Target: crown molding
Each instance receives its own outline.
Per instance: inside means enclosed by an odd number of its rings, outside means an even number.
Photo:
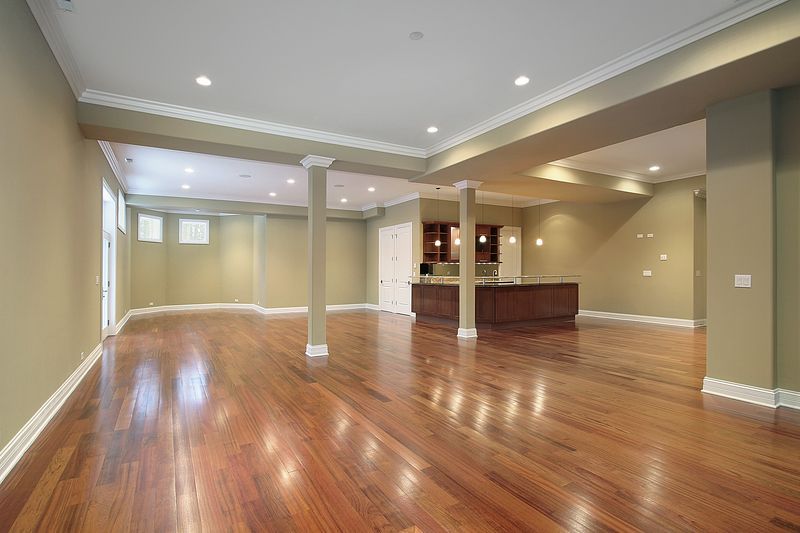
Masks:
[[[80,71],[77,63],[69,47],[56,18],[55,3],[49,0],[27,0],[27,4],[59,65],[76,98],[79,98],[86,89],[86,85]]]
[[[301,160],[300,164],[306,169],[313,167],[329,168],[336,159],[327,157],[314,155],[308,155]]]
[[[459,191],[466,188],[477,189],[484,183],[480,181],[468,180],[463,180],[452,184]]]
[[[193,108],[88,89],[80,95],[80,102],[152,114],[186,120],[299,139],[413,157],[423,158],[427,155],[424,149],[390,143],[272,122]]]
[[[126,194],[128,191],[128,183],[124,171],[120,165],[118,160],[109,142],[100,140],[98,144],[122,189]]]
[[[421,199],[421,195],[418,191],[413,193],[407,194],[390,200],[384,201],[383,204],[384,207],[389,207],[410,201]]]
[[[784,3],[789,0],[748,0],[739,2],[732,8],[714,17],[707,19],[679,32],[664,37],[625,54],[538,96],[502,112],[456,134],[442,140],[426,149],[426,156],[430,157],[575,94],[665,55]]]
[[[706,173],[706,168],[694,169],[683,173],[658,176],[654,175],[650,176],[633,172],[608,168],[598,165],[594,165],[580,162],[569,159],[563,159],[549,163],[551,165],[560,167],[606,175],[643,182],[654,184],[683,179],[703,175]]]

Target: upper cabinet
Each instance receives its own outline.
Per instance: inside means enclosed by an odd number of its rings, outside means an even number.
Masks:
[[[444,222],[423,222],[423,263],[454,263],[460,261],[460,248],[466,243],[460,242],[460,231],[458,223]],[[476,225],[475,248],[475,262],[480,263],[500,263],[500,230],[503,226],[485,225]]]

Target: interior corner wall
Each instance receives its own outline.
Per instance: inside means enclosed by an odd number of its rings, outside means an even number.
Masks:
[[[778,388],[800,392],[800,295],[800,148],[800,86],[776,91],[775,155],[776,159],[775,175],[776,185],[776,274],[777,280],[776,303],[776,339]]]
[[[80,364],[82,352],[88,356],[99,344],[101,336],[101,291],[94,279],[101,274],[102,226],[102,180],[104,176],[112,187],[118,187],[97,143],[84,139],[77,125],[75,98],[24,0],[12,0],[0,3],[0,114],[0,162],[4,173],[0,184],[0,246],[8,256],[0,264],[0,326],[0,448],[7,443]],[[117,285],[123,302],[126,291],[123,280]]]
[[[572,274],[580,276],[580,308],[594,311],[695,320],[695,252],[694,247],[695,225],[694,189],[705,186],[705,176],[655,184],[654,197],[620,202],[588,204],[561,202],[550,203],[523,209],[522,275],[553,274]],[[540,235],[544,241],[543,247],[536,246],[535,241]],[[652,277],[643,277],[643,270],[652,270]],[[667,254],[668,260],[660,261],[660,254]],[[539,227],[539,210],[541,206],[541,231]]]
[[[702,198],[696,197],[694,201],[694,215],[693,219],[694,229],[694,285],[693,289],[694,293],[694,300],[693,304],[694,310],[693,319],[698,320],[707,319],[707,239],[706,234],[707,230],[706,199]]]
[[[366,282],[365,291],[366,302],[375,305],[379,304],[378,286],[379,280],[379,232],[381,228],[412,222],[412,252],[413,272],[415,276],[419,271],[418,266],[421,259],[421,219],[420,200],[411,200],[406,202],[385,208],[384,215],[367,219],[366,224],[366,244],[364,264],[365,268],[365,278]]]
[[[707,377],[769,389],[776,387],[775,356],[775,274],[773,127],[773,91],[764,91],[712,106],[707,111],[707,143],[708,305]],[[751,274],[752,288],[734,288],[735,274]]]
[[[221,302],[248,303],[253,304],[254,282],[254,217],[250,215],[231,215],[219,217],[220,237],[221,295]]]

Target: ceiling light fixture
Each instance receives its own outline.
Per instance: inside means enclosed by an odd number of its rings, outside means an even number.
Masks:
[[[347,198],[341,198],[340,201],[342,203],[347,203],[348,199],[347,201]]]
[[[652,172],[656,172],[662,169],[661,168],[659,165],[653,165],[649,167],[649,171]]]
[[[375,187],[369,187],[368,190],[368,192],[375,192]]]
[[[209,77],[205,75],[200,75],[202,76],[198,76],[195,80],[197,84],[201,86],[206,87],[210,86],[212,83]]]
[[[188,167],[183,170],[187,173],[190,174],[191,174],[195,172],[193,168],[189,167]]]
[[[186,184],[184,184],[180,187],[185,190],[186,190],[190,189],[190,185]]]
[[[436,133],[439,131],[437,126],[430,126],[427,128],[427,132],[431,134]]]
[[[514,80],[515,85],[518,86],[523,86],[527,85],[530,81],[530,80],[527,76],[521,75]]]
[[[295,183],[295,179],[291,178],[289,178],[285,181],[289,184],[293,184]]]
[[[252,177],[252,175],[248,174],[240,174],[239,177],[247,179]]]
[[[480,219],[482,223],[485,220],[484,213],[485,196],[485,192],[483,192],[481,196],[482,197],[482,201],[480,204]],[[477,240],[481,243],[485,243],[487,242],[487,238],[485,234],[481,234]]]
[[[409,39],[414,40],[414,41],[422,39],[424,36],[423,32],[418,31],[414,31],[409,34]]]
[[[514,204],[514,198],[512,194],[511,201],[511,217],[512,227],[515,227]],[[511,244],[515,244],[517,240],[515,235],[512,232],[512,234],[507,241]]]
[[[436,187],[436,191],[437,191],[436,195],[437,209],[437,221],[441,219],[440,218],[440,204],[439,195],[440,187]],[[438,248],[441,247],[442,243],[438,235],[435,241],[434,242],[434,246]],[[437,222],[437,229],[439,227]]]
[[[278,195],[274,192],[270,192],[269,195],[271,197],[275,197]]]
[[[132,158],[128,157],[126,157],[125,160],[126,163],[131,164],[135,161]]]

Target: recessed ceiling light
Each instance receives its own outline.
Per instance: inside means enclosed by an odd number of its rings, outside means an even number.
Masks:
[[[522,75],[518,77],[517,77],[514,82],[516,86],[523,86],[527,85],[530,81],[530,79],[526,76]]]
[[[194,169],[189,167],[188,167],[183,170],[187,173],[190,174],[194,173]]]
[[[250,178],[253,176],[250,174],[240,174],[239,177],[244,178]]]
[[[125,160],[126,163],[130,164],[134,162],[134,160],[132,158],[126,157]]]
[[[270,197],[274,197],[278,195],[274,192],[270,192],[269,195]]]
[[[348,199],[347,201],[347,198],[341,198],[340,201],[342,203],[347,203]]]
[[[653,165],[649,167],[649,171],[654,172],[656,172],[660,170],[662,168],[658,165]]]
[[[205,75],[200,75],[202,76],[198,76],[195,80],[197,84],[206,87],[210,86],[212,83],[210,79]]]
[[[295,183],[295,179],[291,178],[290,178],[285,181],[289,184],[293,184]]]
[[[434,126],[431,126],[427,128],[427,132],[430,133],[437,133],[438,131],[438,127]]]
[[[184,184],[180,187],[185,190],[186,190],[190,189],[190,185],[186,184]]]
[[[423,33],[418,31],[414,31],[409,34],[409,38],[412,40],[418,40],[423,39],[424,35]]]
[[[375,187],[369,187],[368,190],[370,192],[375,192],[376,188],[375,190]]]
[[[334,187],[337,188],[342,188],[345,186],[342,184],[335,184]]]

